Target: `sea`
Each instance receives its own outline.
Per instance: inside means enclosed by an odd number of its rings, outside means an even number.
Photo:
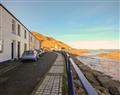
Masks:
[[[99,71],[111,77],[115,80],[116,80],[120,81],[120,60],[114,59],[103,57],[97,56],[97,54],[105,53],[110,52],[115,50],[119,50],[117,49],[107,49],[103,50],[90,50],[90,52],[89,53],[78,56],[77,57],[78,61],[79,60],[84,64],[88,66],[92,69]]]

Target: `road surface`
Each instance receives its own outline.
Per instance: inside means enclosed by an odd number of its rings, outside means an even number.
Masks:
[[[40,58],[37,62],[27,62],[23,63],[15,68],[11,70],[10,71],[5,73],[0,76],[0,95],[30,95],[33,90],[37,84],[44,76],[48,71],[54,62],[57,56],[57,54],[52,52],[48,52],[50,53],[46,53],[41,57]]]

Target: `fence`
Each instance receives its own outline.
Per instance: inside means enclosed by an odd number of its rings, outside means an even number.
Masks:
[[[63,53],[65,60],[66,65],[66,69],[68,80],[68,95],[76,95],[74,87],[73,79],[71,65],[73,67],[77,75],[79,80],[83,87],[87,95],[98,95],[96,91],[90,83],[86,78],[78,66],[77,66],[68,53],[63,52]]]

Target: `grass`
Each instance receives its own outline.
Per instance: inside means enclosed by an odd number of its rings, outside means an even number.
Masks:
[[[67,95],[68,91],[67,82],[67,78],[66,67],[64,65],[64,69],[63,82],[62,91],[62,95]]]

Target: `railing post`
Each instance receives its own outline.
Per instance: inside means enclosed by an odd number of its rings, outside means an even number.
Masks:
[[[72,65],[76,72],[80,81],[83,86],[85,90],[87,95],[98,95],[98,94],[95,89],[86,78],[80,69],[79,67],[78,69],[78,67],[74,62],[71,57],[70,59],[71,65]]]
[[[70,56],[69,56],[66,54],[65,53],[66,57],[66,67],[68,79],[68,95],[75,95],[75,92],[73,82],[72,72],[70,62],[69,60]]]
[[[68,53],[67,55],[64,51],[63,56],[65,57],[66,69],[68,81],[68,95],[75,95],[75,92],[73,82],[73,78],[72,74],[71,65],[73,67],[78,76],[78,78],[82,85],[87,95],[98,95],[97,91],[95,89],[86,78],[80,69],[74,62],[70,56]]]

